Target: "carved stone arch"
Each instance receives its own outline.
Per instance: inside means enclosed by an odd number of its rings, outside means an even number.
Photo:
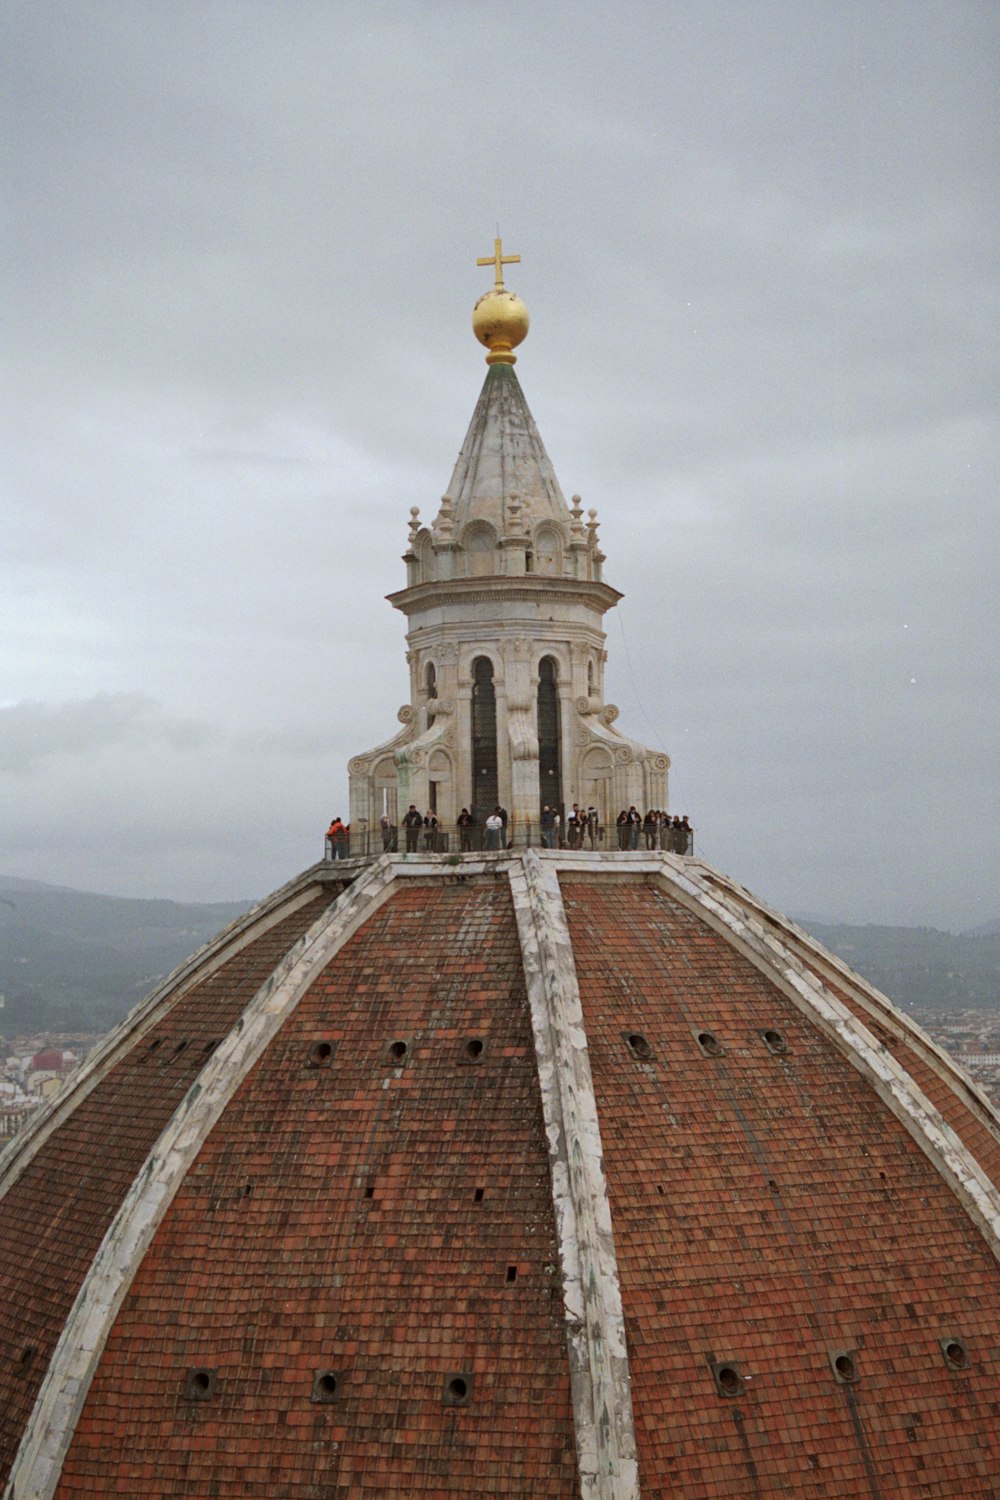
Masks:
[[[613,823],[616,811],[613,805],[614,783],[614,759],[609,747],[592,744],[580,757],[580,790],[585,805],[597,807],[600,824],[606,828]]]
[[[470,681],[474,678],[475,663],[480,657],[485,658],[491,663],[494,683],[499,687],[504,685],[505,680],[504,659],[497,647],[487,644],[468,647],[462,662],[463,675]]]
[[[463,530],[461,544],[467,563],[467,571],[470,576],[487,576],[497,572],[496,559],[498,544],[498,535],[496,529],[488,521],[476,520],[469,523]]]
[[[427,774],[428,780],[428,797],[430,807],[438,817],[453,822],[456,812],[454,805],[452,762],[451,756],[438,745],[429,753]]]
[[[557,526],[549,522],[543,522],[536,527],[534,535],[534,571],[540,574],[551,575],[561,575],[563,571],[563,554],[564,538]]]
[[[610,777],[613,771],[614,763],[612,753],[609,748],[599,745],[592,745],[584,754],[582,761],[582,769],[586,775],[602,775]]]
[[[398,820],[398,771],[395,757],[391,755],[384,755],[372,766],[369,783],[369,800],[370,816],[376,821],[386,814],[393,824]]]
[[[414,547],[418,560],[421,581],[430,581],[435,575],[435,562],[432,535],[429,529],[422,527],[414,540]]]
[[[540,674],[542,661],[547,657],[552,659],[555,667],[556,682],[561,686],[572,682],[571,664],[567,658],[565,647],[555,643],[547,643],[535,649],[533,670],[536,680]]]

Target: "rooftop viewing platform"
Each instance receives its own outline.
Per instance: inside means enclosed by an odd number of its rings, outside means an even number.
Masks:
[[[324,859],[374,858],[384,853],[454,854],[501,851],[533,847],[596,852],[659,851],[692,856],[695,851],[695,831],[686,819],[665,814],[638,814],[630,822],[628,808],[613,822],[607,825],[594,816],[578,820],[553,816],[552,821],[516,822],[503,815],[480,820],[452,823],[417,813],[414,821],[359,822],[351,826],[334,819],[324,839]]]

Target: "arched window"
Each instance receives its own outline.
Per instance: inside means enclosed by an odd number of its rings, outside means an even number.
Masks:
[[[558,575],[562,573],[562,556],[561,539],[553,526],[542,526],[537,531],[534,542],[535,562],[536,571],[543,574]]]
[[[539,681],[537,701],[537,720],[539,747],[539,809],[547,804],[552,808],[562,808],[561,777],[561,744],[557,665],[553,657],[545,656],[539,664]]]
[[[451,766],[448,756],[439,749],[431,753],[428,768],[428,801],[430,810],[440,817],[446,810],[450,803]],[[449,813],[450,818],[454,817],[454,813]]]
[[[433,663],[428,662],[425,671],[425,689],[428,702],[427,721],[427,728],[432,727],[436,717],[430,706],[437,697],[436,682],[436,670]]]
[[[472,713],[472,783],[471,801],[473,813],[480,827],[498,803],[498,776],[496,702],[492,661],[487,657],[477,657],[473,664]]]
[[[588,696],[592,698],[595,694],[595,667],[592,659],[588,661]]]
[[[416,551],[419,562],[419,575],[420,581],[425,582],[433,579],[435,575],[433,545],[433,541],[430,531],[425,528],[418,533],[416,541]]]
[[[581,770],[581,788],[586,804],[595,806],[598,811],[600,824],[605,827],[614,820],[618,809],[612,806],[610,801],[613,784],[613,763],[610,751],[604,746],[593,746],[586,752]]]
[[[496,570],[497,531],[490,523],[483,521],[473,521],[465,529],[462,536],[462,546],[467,556],[468,574],[476,576],[485,576],[493,574]]]

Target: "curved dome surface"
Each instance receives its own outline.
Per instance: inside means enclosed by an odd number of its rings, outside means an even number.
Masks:
[[[318,865],[235,924],[148,997],[0,1160],[0,1322],[3,1338],[0,1462],[8,1496],[424,1496],[992,1495],[1000,1467],[996,1391],[1000,1365],[1000,1124],[985,1098],[903,1014],[799,930],[699,860],[659,854],[529,851],[509,855],[399,856]]]

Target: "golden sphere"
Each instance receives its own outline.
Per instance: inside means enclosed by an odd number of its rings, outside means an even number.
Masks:
[[[526,336],[529,326],[528,310],[522,300],[514,293],[504,288],[493,288],[478,299],[473,310],[472,325],[476,338],[490,350],[486,363],[514,363],[516,358],[512,351]]]

